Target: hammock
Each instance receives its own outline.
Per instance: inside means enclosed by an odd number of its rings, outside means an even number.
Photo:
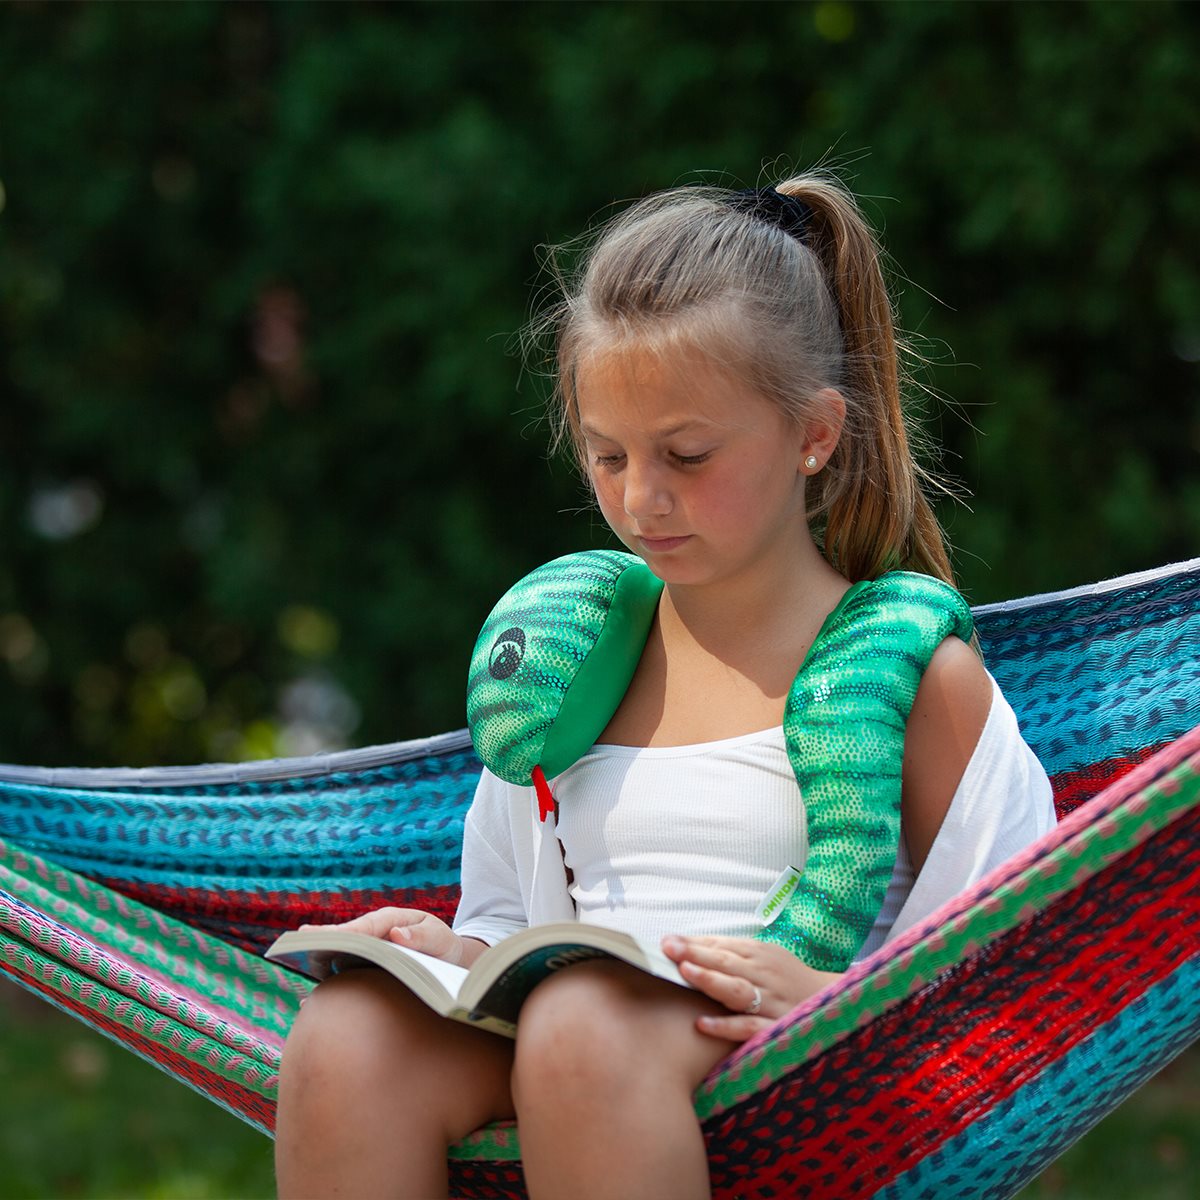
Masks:
[[[1086,588],[976,609],[987,659],[1053,780],[1060,819],[1057,829],[728,1057],[695,1093],[716,1197],[1007,1197],[1200,1034],[1200,559]],[[63,770],[0,766],[0,971],[270,1133],[282,1041],[308,982],[259,957],[276,934],[305,920],[344,918],[385,902],[418,905],[449,918],[455,908],[461,827],[479,769],[465,732],[316,758],[190,768]],[[524,1197],[516,1127],[496,1123],[451,1148],[451,1188],[462,1197]]]

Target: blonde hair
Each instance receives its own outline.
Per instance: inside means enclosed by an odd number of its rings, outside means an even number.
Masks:
[[[587,477],[575,388],[577,370],[590,356],[630,346],[664,351],[688,347],[738,373],[802,426],[819,413],[815,397],[823,388],[835,388],[846,398],[847,415],[841,438],[827,465],[809,480],[806,500],[815,536],[827,560],[850,581],[873,578],[894,567],[919,571],[953,582],[944,536],[921,486],[933,481],[914,458],[905,419],[897,338],[878,243],[851,193],[831,179],[805,174],[778,184],[777,191],[800,199],[810,209],[803,241],[732,203],[730,191],[692,186],[669,190],[640,201],[602,226],[572,277],[559,276],[564,298],[541,325],[554,335],[557,366],[553,418],[557,445],[569,440]]]

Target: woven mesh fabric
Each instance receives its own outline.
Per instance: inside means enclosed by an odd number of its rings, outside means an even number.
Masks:
[[[344,919],[383,903],[411,904],[450,917],[456,908],[463,820],[481,770],[464,733],[444,738],[262,767],[73,772],[20,769],[0,769],[0,837],[115,887],[127,896],[249,949],[262,950],[282,931],[313,919]]]
[[[1021,1087],[976,1116],[967,1129],[923,1159],[877,1194],[888,1198],[925,1197],[968,1200],[990,1200],[1011,1196],[1162,1066],[1195,1040],[1200,1030],[1200,967],[1194,958],[1157,983]]]
[[[1018,712],[1022,730],[1051,775],[1061,816],[1132,767],[1200,721],[1200,641],[1197,612],[1200,607],[1200,559],[1169,568],[1077,590],[975,609],[976,626],[991,670]]]
[[[281,1048],[300,1001],[312,985],[253,954],[200,932],[82,876],[0,841],[0,971],[116,1040],[264,1130],[272,1128],[274,1091]]]
[[[1199,781],[1200,653],[1200,561],[1097,587],[975,610],[987,659],[1054,780],[1060,811],[1072,811],[1047,838],[846,975],[833,991],[811,1001],[730,1057],[696,1095],[720,1195],[1005,1195],[1196,1035]],[[305,983],[247,952],[312,914],[351,912],[395,897],[450,913],[457,898],[457,860],[462,821],[479,769],[461,735],[279,765],[85,773],[0,766],[0,970],[264,1129],[271,1128],[278,1048]],[[516,1131],[500,1125],[479,1132],[451,1152],[456,1195],[494,1197],[523,1195]],[[985,1161],[985,1191],[965,1192],[961,1181]]]
[[[988,1141],[986,1115],[1026,1090],[1063,1094],[1082,1081],[1072,1055],[1163,981],[1194,976],[1200,925],[1196,883],[1200,875],[1200,757],[1196,756],[1173,779],[1189,804],[1175,820],[998,936],[978,941],[950,967],[822,1053],[709,1118],[707,1126],[716,1195],[753,1197],[786,1194],[803,1182],[806,1196],[825,1199],[875,1196],[886,1181],[889,1195],[919,1195],[931,1171],[945,1182],[955,1173],[974,1196],[1008,1195],[1045,1162],[1040,1154],[1019,1163],[1032,1147],[1008,1143],[1009,1160],[993,1194],[976,1159]],[[1096,1063],[1086,1055],[1092,1085],[1116,1091],[1158,1066],[1161,1047],[1152,1039],[1123,1048],[1131,1061]],[[1200,1033],[1199,1010],[1185,1027],[1173,1029],[1177,1049]],[[1065,1140],[1077,1136],[1085,1115],[1069,1108],[1068,1130],[1054,1135]],[[762,1146],[763,1127],[775,1126],[768,1157]],[[1078,848],[1079,874],[1087,871],[1088,848]],[[786,1111],[786,1131],[774,1119]],[[1162,937],[1166,927],[1180,936]]]

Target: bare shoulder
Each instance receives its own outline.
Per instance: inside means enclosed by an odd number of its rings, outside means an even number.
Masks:
[[[977,654],[966,644],[954,636],[943,641],[933,655],[920,684],[906,729],[903,769],[902,817],[907,846],[916,871],[921,869],[986,724],[992,703],[993,684]]]
[[[979,657],[972,648],[957,637],[949,637],[944,640],[935,651],[924,674],[916,696],[909,725],[909,734],[914,733],[913,718],[920,726],[931,724],[943,726],[941,733],[947,732],[944,726],[973,729],[972,749],[989,714],[993,690],[992,683]]]

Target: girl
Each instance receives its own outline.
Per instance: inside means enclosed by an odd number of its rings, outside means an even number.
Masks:
[[[466,824],[460,906],[453,929],[424,913],[391,907],[361,916],[350,926],[467,965],[486,947],[529,922],[573,916],[660,941],[694,990],[684,990],[615,963],[581,963],[546,980],[526,1001],[516,1043],[435,1016],[379,970],[348,971],[321,985],[307,1001],[286,1044],[279,1094],[277,1160],[281,1196],[446,1196],[446,1146],[489,1120],[517,1118],[529,1193],[537,1198],[707,1197],[710,1180],[691,1093],[733,1045],[755,1034],[838,976],[763,938],[756,910],[789,863],[804,864],[807,819],[780,728],[789,689],[818,632],[852,585],[898,568],[952,580],[946,549],[905,438],[895,337],[876,244],[854,201],[839,185],[809,175],[746,194],[688,187],[645,199],[605,227],[556,315],[559,434],[572,441],[608,526],[665,584],[646,646],[626,695],[592,751],[555,781],[562,851],[530,868],[531,792],[484,773]],[[1014,716],[970,645],[949,636],[933,652],[903,732],[900,848],[882,906],[857,955],[867,954],[1052,826],[1049,781],[1018,734]]]

